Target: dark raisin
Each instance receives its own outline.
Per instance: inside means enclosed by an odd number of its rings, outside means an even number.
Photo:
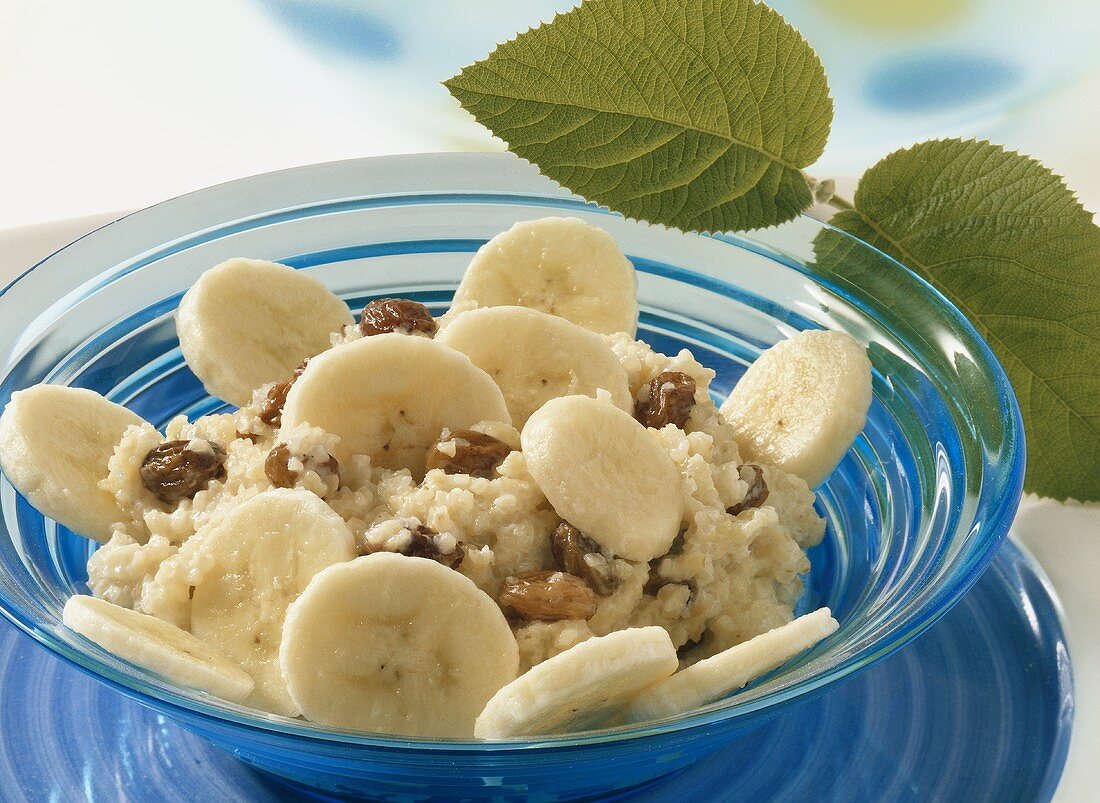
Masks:
[[[512,450],[510,446],[496,438],[473,430],[460,430],[453,432],[445,428],[438,442],[430,448],[426,457],[426,470],[441,469],[447,474],[465,474],[476,477],[492,478],[494,469],[505,459]],[[447,442],[454,442],[455,452],[453,456],[439,449],[440,445]]]
[[[660,589],[668,585],[680,585],[684,586],[688,589],[689,593],[687,604],[689,607],[694,600],[697,592],[697,587],[693,580],[674,580],[665,578],[659,575],[656,568],[652,568],[650,572],[649,576],[643,590],[644,595],[657,596]]]
[[[290,468],[289,463],[293,456],[288,446],[284,443],[278,443],[272,449],[265,460],[265,474],[273,486],[281,488],[289,488],[294,487],[299,476],[299,472]],[[339,478],[339,464],[335,457],[329,455],[327,460],[320,462],[311,457],[298,455],[306,469],[315,471],[325,482],[330,475]]]
[[[265,460],[265,474],[274,487],[289,488],[294,486],[298,473],[289,468],[289,462],[291,455],[289,448],[281,443],[274,446]]]
[[[237,431],[234,436],[238,439],[245,439],[254,444],[259,442],[263,437],[257,433]]]
[[[598,544],[586,536],[577,528],[566,522],[561,522],[551,535],[551,550],[555,563],[559,570],[580,577],[601,596],[608,596],[619,584],[619,579],[615,573],[613,565],[602,553]]]
[[[282,411],[292,382],[288,380],[273,384],[260,406],[258,417],[265,423],[277,428],[281,423]]]
[[[369,302],[361,313],[359,327],[362,334],[368,336],[398,331],[409,333],[418,332],[431,336],[436,333],[438,326],[430,311],[422,304],[411,300],[398,298],[385,298]]]
[[[736,515],[748,509],[761,507],[768,498],[770,492],[765,482],[763,470],[760,466],[752,464],[746,464],[741,467],[743,473],[746,469],[753,474],[752,480],[748,480],[749,488],[743,500],[727,509],[727,514]]]
[[[265,423],[276,428],[281,425],[282,412],[290,389],[294,383],[303,373],[309,361],[308,357],[295,370],[291,378],[272,385],[260,406],[258,417]]]
[[[648,398],[636,404],[635,416],[644,426],[659,429],[671,423],[682,429],[695,403],[696,382],[693,378],[681,372],[662,372],[650,382]]]
[[[139,471],[143,486],[164,502],[176,502],[185,498],[192,498],[213,479],[223,480],[226,475],[224,464],[226,457],[226,450],[217,443],[197,439],[167,441],[146,454]]]
[[[453,551],[445,554],[441,552],[434,538],[437,534],[434,530],[421,524],[412,533],[412,537],[408,545],[400,551],[403,555],[434,560],[452,569],[457,569],[461,564],[464,558],[465,552],[461,545],[457,545]]]
[[[531,571],[508,577],[501,586],[499,601],[501,605],[509,606],[527,620],[551,621],[579,619],[588,619],[597,611],[598,599],[594,591],[580,578],[564,572],[548,571]]]

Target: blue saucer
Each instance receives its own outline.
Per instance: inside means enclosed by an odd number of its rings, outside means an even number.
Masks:
[[[1030,801],[1050,799],[1063,769],[1072,725],[1073,695],[1068,652],[1049,586],[1041,571],[1014,545],[1007,542],[987,573],[957,607],[917,642],[855,679],[791,711],[694,766],[616,799],[652,802],[672,800],[740,801]],[[0,624],[0,797],[6,801],[152,801],[172,803],[299,800],[303,797],[49,655],[5,622]]]

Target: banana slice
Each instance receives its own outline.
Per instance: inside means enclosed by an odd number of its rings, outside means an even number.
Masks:
[[[779,666],[838,630],[838,624],[828,608],[821,608],[697,663],[657,683],[640,693],[625,710],[623,719],[628,722],[643,722],[681,714],[720,699]]]
[[[454,298],[455,309],[509,305],[529,307],[565,318],[585,328],[604,334],[624,332],[634,336],[638,322],[637,281],[634,268],[608,233],[579,219],[552,217],[517,223],[482,246],[469,264]]]
[[[249,674],[225,655],[187,632],[159,619],[89,596],[77,595],[69,598],[63,609],[63,622],[71,629],[121,658],[148,670],[158,673],[175,684],[196,688],[234,702],[244,701],[252,693],[253,681]]]
[[[340,517],[314,494],[300,489],[276,489],[259,494],[237,508],[203,538],[199,559],[211,563],[200,582],[195,585],[191,602],[191,632],[202,641],[218,649],[243,666],[256,682],[248,705],[288,717],[299,713],[288,692],[279,667],[278,655],[286,609],[302,592],[316,573],[333,564],[351,560],[356,556],[353,535]]]
[[[423,475],[427,450],[437,441],[443,428],[467,429],[481,421],[511,422],[502,393],[489,375],[472,363],[466,356],[433,340],[399,334],[381,334],[358,340],[314,357],[291,388],[282,413],[282,427],[286,432],[305,422],[339,436],[336,458],[343,464],[354,454],[369,454],[373,464],[393,469],[408,468],[418,477]]]
[[[539,664],[497,692],[477,718],[474,730],[476,738],[493,739],[532,735],[575,732],[601,727],[634,695],[675,672],[678,663],[675,649],[666,631],[660,626],[623,629],[601,637],[590,638]]]
[[[830,331],[804,331],[767,349],[749,368],[721,407],[721,411],[732,426],[745,461],[767,463],[803,478],[811,488],[820,485],[836,467],[864,426],[872,395],[870,362],[863,347],[845,333]]]
[[[300,362],[330,347],[330,334],[355,321],[347,306],[318,280],[284,265],[260,260],[236,258],[228,260],[206,271],[182,298],[177,315],[178,337],[185,360],[210,394],[242,407],[251,400],[252,391],[265,383],[289,379]]]
[[[679,530],[684,507],[678,469],[655,436],[629,414],[603,401],[583,396],[569,396],[549,401],[531,416],[521,432],[522,449],[529,471],[560,517],[570,522],[605,548],[628,560],[647,561],[667,553]]]
[[[437,337],[438,341],[467,355],[475,365],[488,372],[503,392],[514,426],[520,429],[532,413],[550,399],[570,395],[595,396],[598,389],[609,391],[613,404],[623,410],[632,410],[633,404],[625,369],[601,336],[559,317],[525,307],[500,306],[468,311],[458,316]]]
[[[102,542],[110,540],[112,525],[124,518],[112,494],[98,486],[108,473],[107,464],[127,427],[144,423],[141,417],[90,390],[53,385],[38,385],[14,394],[0,418],[0,464],[14,487],[42,513],[76,532]]]
[[[470,738],[476,716],[495,692],[517,676],[518,647],[506,620],[494,601],[464,576],[430,559],[380,552],[322,570],[288,611],[280,657],[291,695],[308,719],[331,726],[409,736]]]

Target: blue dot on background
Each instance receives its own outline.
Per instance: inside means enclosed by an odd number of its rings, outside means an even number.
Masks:
[[[1019,65],[1002,57],[967,53],[941,53],[900,57],[872,70],[866,81],[865,92],[869,104],[888,111],[907,112],[925,112],[958,107],[992,98],[1018,85],[1023,79],[1023,71]]]
[[[337,0],[314,0],[308,3],[297,0],[261,0],[262,4],[278,19],[293,30],[303,41],[328,55],[338,55],[359,60],[374,61],[389,61],[401,56],[402,44],[399,32],[382,17],[365,8]]]

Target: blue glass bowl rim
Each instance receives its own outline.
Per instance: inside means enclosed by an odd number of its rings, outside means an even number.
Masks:
[[[742,702],[735,696],[692,713],[643,724],[601,729],[574,734],[482,741],[439,738],[416,739],[334,728],[283,718],[257,716],[252,710],[220,701],[213,705],[195,697],[149,683],[136,671],[122,676],[87,652],[76,650],[39,627],[4,595],[0,593],[0,614],[29,637],[75,667],[147,706],[178,713],[184,719],[197,715],[233,726],[299,739],[363,747],[490,752],[583,746],[654,737],[732,720],[821,693],[828,686],[866,670],[920,636],[954,606],[987,569],[1010,528],[1023,491],[1025,449],[1022,417],[1015,394],[1000,362],[970,321],[937,289],[898,260],[874,246],[805,213],[800,218],[845,237],[898,269],[891,278],[908,284],[941,312],[946,326],[965,343],[988,377],[1005,414],[1002,440],[1007,454],[993,467],[1003,469],[996,478],[1002,493],[986,504],[988,515],[976,538],[982,548],[971,552],[973,559],[929,598],[907,628],[894,634],[888,643],[873,642],[843,661],[786,686]],[[288,185],[317,171],[350,170],[385,163],[402,171],[447,171],[448,162],[468,169],[472,164],[482,170],[485,184],[496,182],[506,190],[443,190],[465,203],[502,201],[543,206],[550,200],[561,206],[622,218],[617,213],[570,193],[537,172],[534,166],[507,153],[424,153],[340,160],[284,169],[219,183],[127,213],[75,239],[22,272],[0,290],[0,300],[21,281],[82,242],[120,224],[139,222],[144,213],[168,210],[206,196],[237,192],[254,182],[275,180]],[[754,232],[731,234],[707,232],[704,236],[762,255],[797,272],[836,295],[847,298],[851,293],[814,273],[808,266],[786,257],[768,243],[751,240]],[[423,190],[392,190],[358,197],[416,197],[433,194]],[[325,202],[311,201],[263,213],[302,211]],[[515,190],[515,182],[543,183],[543,190]],[[205,235],[220,234],[219,228],[188,231]],[[185,216],[179,217],[179,226],[187,228]],[[978,508],[969,526],[979,521]]]

